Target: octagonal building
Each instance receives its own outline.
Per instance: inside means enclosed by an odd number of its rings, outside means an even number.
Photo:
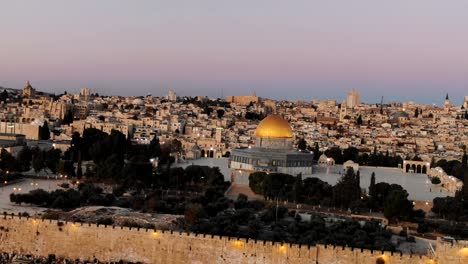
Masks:
[[[229,162],[231,170],[231,182],[238,184],[248,184],[248,178],[251,173],[261,171],[270,173],[271,172],[285,173],[295,176],[300,173],[303,175],[308,175],[312,174],[313,154],[308,152],[302,152],[293,148],[293,132],[288,122],[279,115],[270,115],[262,120],[257,127],[255,133],[255,146],[247,148],[238,149],[234,149],[231,154]]]

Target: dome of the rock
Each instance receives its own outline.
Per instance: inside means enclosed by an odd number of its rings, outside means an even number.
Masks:
[[[255,136],[258,138],[292,138],[293,134],[292,130],[288,122],[279,115],[270,115],[263,119],[259,124],[255,132]]]

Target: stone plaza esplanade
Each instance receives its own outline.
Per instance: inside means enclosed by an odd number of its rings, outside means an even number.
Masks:
[[[306,175],[312,174],[313,154],[308,152],[302,152],[293,148],[293,132],[288,122],[279,115],[270,115],[261,121],[255,132],[256,141],[255,146],[239,149],[234,149],[230,158],[231,178],[232,182],[240,184],[248,184],[248,178],[251,172],[274,172],[290,174],[295,176],[299,174]]]

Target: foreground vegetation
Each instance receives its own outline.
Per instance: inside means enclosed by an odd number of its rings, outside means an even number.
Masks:
[[[375,175],[372,175],[368,193],[363,192],[360,187],[360,177],[359,172],[355,173],[351,167],[335,186],[333,186],[317,178],[307,178],[303,180],[300,175],[295,177],[288,174],[256,172],[251,174],[249,178],[249,183],[251,188],[255,193],[263,195],[267,199],[276,199],[321,206],[342,208],[357,212],[381,211],[389,221],[394,222],[401,220],[414,220],[418,218],[424,218],[424,213],[420,210],[414,211],[412,202],[408,200],[408,193],[400,185],[384,183],[375,183]]]

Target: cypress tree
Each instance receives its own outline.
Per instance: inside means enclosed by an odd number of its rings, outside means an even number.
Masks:
[[[39,127],[39,139],[42,140],[46,140],[50,139],[50,132],[47,121],[45,121],[43,125]]]
[[[375,173],[374,171],[371,175],[371,177],[369,189],[369,195],[372,197],[376,196],[375,195]]]

